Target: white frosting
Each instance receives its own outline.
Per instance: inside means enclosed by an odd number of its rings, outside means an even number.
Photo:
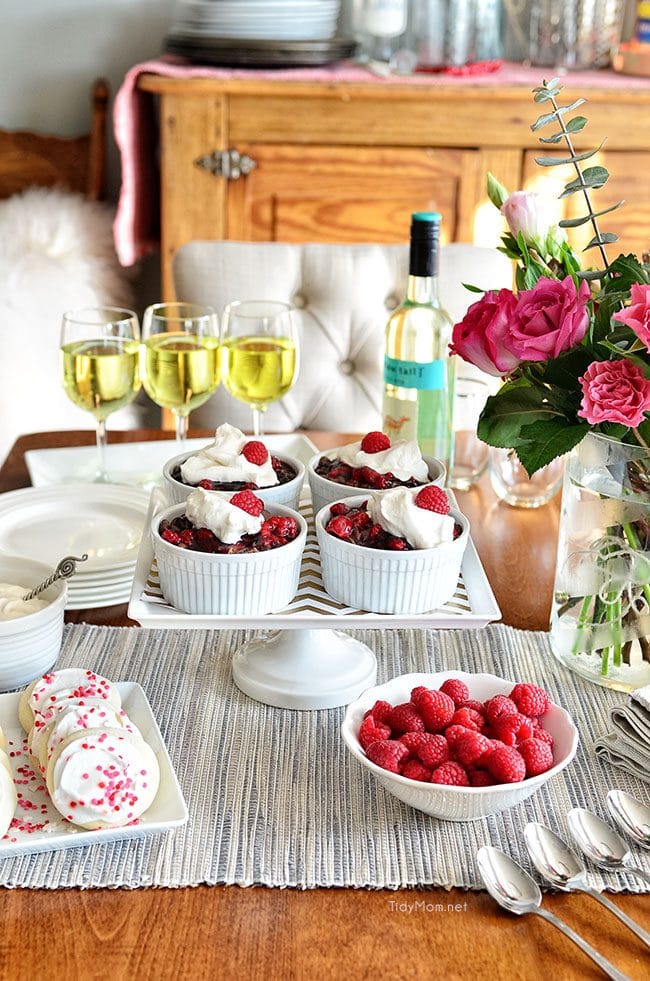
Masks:
[[[47,769],[47,785],[53,804],[65,818],[75,824],[88,829],[123,826],[134,821],[148,809],[156,795],[160,778],[158,762],[153,750],[141,739],[125,732],[106,728],[74,732],[61,742],[49,761]]]
[[[120,694],[111,682],[89,670],[72,668],[48,673],[38,680],[28,689],[27,704],[34,716],[48,716],[55,704],[72,700],[89,699],[105,700],[118,710],[121,706]]]
[[[361,450],[361,441],[346,445],[328,454],[328,459],[339,459],[350,466],[356,468],[367,466],[381,474],[392,473],[398,480],[405,481],[412,477],[423,483],[429,481],[429,473],[427,464],[423,459],[417,441],[398,440],[387,449],[374,453],[367,453]]]
[[[0,621],[16,619],[38,611],[46,607],[48,602],[37,597],[26,601],[21,598],[30,590],[25,587],[0,582]]]
[[[38,715],[28,737],[28,747],[31,755],[36,759],[43,773],[46,769],[47,763],[54,751],[65,738],[73,732],[93,728],[109,728],[118,729],[123,728],[128,732],[139,735],[137,728],[128,718],[123,710],[117,710],[104,700],[82,699],[81,704],[77,701],[63,702],[56,703],[54,708],[47,718]]]
[[[226,423],[217,428],[214,442],[188,457],[181,467],[181,474],[185,483],[196,485],[205,478],[217,482],[251,482],[262,488],[277,485],[279,481],[271,462],[271,456],[269,452],[265,463],[259,466],[247,460],[242,451],[244,445],[252,439],[236,428]]]
[[[0,727],[0,750],[5,751],[6,751],[6,741],[1,725]]]
[[[374,522],[379,524],[392,535],[405,538],[414,549],[425,549],[452,542],[455,522],[453,517],[418,507],[414,501],[420,488],[397,487],[372,496],[368,505],[368,512]]]
[[[0,749],[0,840],[7,832],[13,819],[17,805],[17,793],[9,759],[4,751]]]
[[[196,528],[209,528],[223,543],[232,544],[237,542],[246,534],[255,534],[259,532],[264,520],[262,515],[255,516],[234,505],[226,498],[214,492],[197,488],[188,495],[185,506],[186,516]]]

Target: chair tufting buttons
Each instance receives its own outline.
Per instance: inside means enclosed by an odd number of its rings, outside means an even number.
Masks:
[[[345,360],[340,363],[339,367],[341,372],[346,375],[351,375],[355,370],[355,365],[353,361],[349,360]]]
[[[384,304],[387,310],[392,311],[398,306],[399,302],[399,298],[392,294],[389,294],[385,299]]]
[[[307,303],[306,297],[300,293],[296,293],[293,298],[293,305],[298,309],[303,309],[306,307]]]

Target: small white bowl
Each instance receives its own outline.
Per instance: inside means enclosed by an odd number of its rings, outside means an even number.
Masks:
[[[0,622],[0,691],[6,691],[26,685],[49,670],[57,659],[60,651],[64,622],[64,612],[67,599],[67,583],[60,579],[38,597],[48,601],[48,606],[22,617]],[[21,557],[1,556],[0,561],[0,582],[23,586],[26,593],[49,577],[53,571],[48,565]]]
[[[151,533],[160,579],[161,589],[166,600],[177,609],[190,614],[212,614],[228,616],[261,615],[283,609],[293,598],[297,590],[302,555],[307,533],[307,524],[300,514],[286,507],[274,505],[265,509],[272,515],[292,517],[298,522],[300,530],[297,538],[285,545],[265,552],[233,554],[204,553],[181,548],[164,540],[158,530],[162,520],[169,521],[185,512],[185,503],[175,505],[157,514],[151,522]]]
[[[327,504],[342,500],[342,495],[356,495],[369,493],[369,488],[357,488],[324,478],[315,472],[315,467],[323,456],[329,456],[337,453],[337,449],[317,452],[309,461],[307,467],[307,474],[312,498],[314,514]],[[446,479],[446,469],[441,461],[433,457],[425,456],[423,458],[429,468],[429,483],[443,487]],[[384,493],[387,491],[373,490],[372,493]]]
[[[279,454],[272,454],[290,466],[296,471],[296,476],[288,482],[270,487],[257,489],[253,492],[267,505],[280,505],[297,511],[305,474],[305,467],[303,463],[294,458]],[[195,486],[186,484],[174,478],[171,474],[175,468],[186,461],[191,454],[186,451],[174,457],[165,463],[163,470],[163,474],[169,500],[173,503],[183,503]],[[236,491],[214,491],[214,492],[229,496]]]
[[[337,538],[326,531],[325,526],[329,520],[331,503],[316,513],[315,524],[319,547],[324,588],[330,596],[349,607],[376,613],[401,614],[415,614],[439,609],[453,596],[456,589],[463,557],[469,536],[469,520],[453,507],[449,513],[462,528],[462,534],[453,541],[431,548],[400,552],[366,547]],[[369,500],[372,495],[367,493],[337,501],[352,507]]]
[[[555,765],[539,776],[527,778],[520,783],[495,785],[487,787],[457,787],[421,782],[395,774],[380,767],[367,758],[358,740],[357,735],[364,715],[377,700],[385,700],[394,705],[410,700],[412,689],[420,685],[437,689],[449,678],[459,678],[469,687],[470,698],[482,701],[496,694],[508,694],[516,683],[490,674],[474,674],[461,671],[446,671],[433,674],[415,673],[398,676],[381,685],[369,688],[348,706],[341,728],[342,737],[353,756],[374,774],[380,784],[401,801],[434,817],[454,821],[471,821],[494,814],[520,803],[529,797],[568,765],[575,755],[578,744],[578,731],[566,710],[553,703],[542,719],[543,726],[554,738],[553,756]]]

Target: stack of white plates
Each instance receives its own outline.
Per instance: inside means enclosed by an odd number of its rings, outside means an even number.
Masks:
[[[257,40],[325,40],[333,37],[336,31],[340,0],[180,0],[172,30],[174,34],[206,38]]]
[[[76,574],[68,580],[68,601],[66,609],[79,609],[110,606],[128,601],[149,500],[149,493],[140,489],[108,484],[68,484],[50,487],[29,488],[0,495],[0,554],[19,555],[46,563],[54,569],[64,556],[88,554],[88,560],[78,565]]]

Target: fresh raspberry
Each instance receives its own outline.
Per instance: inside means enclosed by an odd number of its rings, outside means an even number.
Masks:
[[[371,431],[365,435],[361,442],[361,450],[366,453],[373,454],[390,448],[391,444],[390,438],[382,432],[378,431]]]
[[[544,742],[552,748],[553,748],[554,744],[554,739],[550,732],[540,727],[541,728],[535,728],[533,734],[533,738]]]
[[[264,508],[264,504],[262,500],[255,495],[251,490],[243,490],[234,494],[230,499],[230,503],[235,506],[254,516],[259,516],[262,512]]]
[[[353,525],[349,518],[345,516],[338,516],[331,519],[326,526],[326,531],[330,534],[344,540],[350,539],[352,535]]]
[[[455,711],[450,723],[452,725],[460,725],[475,731],[482,732],[486,724],[484,716],[476,710],[467,708],[460,708]]]
[[[387,725],[387,719],[393,707],[390,703],[384,700],[377,700],[370,710],[366,712],[365,717],[372,715],[378,724]]]
[[[444,737],[451,751],[454,751],[457,741],[469,731],[465,726],[457,725],[450,725],[445,730]]]
[[[450,514],[450,505],[447,496],[443,490],[435,485],[427,485],[420,490],[415,499],[415,503],[418,507],[444,515]]]
[[[492,736],[509,746],[516,746],[519,742],[532,737],[535,730],[532,725],[531,720],[519,713],[515,715],[506,716],[499,720],[492,728]]]
[[[477,732],[466,730],[466,732],[455,741],[454,750],[454,754],[458,762],[467,767],[478,763],[489,748],[491,742],[486,737]]]
[[[358,737],[359,742],[364,750],[367,750],[370,744],[376,741],[387,740],[391,737],[391,732],[389,727],[378,722],[371,714],[364,718],[359,730]]]
[[[488,771],[480,769],[474,769],[469,772],[470,785],[473,787],[482,787],[494,785],[495,781],[491,774]]]
[[[419,694],[415,705],[423,719],[426,729],[431,732],[440,732],[450,724],[454,713],[454,704],[451,698],[443,692],[434,690],[426,690]]]
[[[267,448],[261,441],[253,440],[247,442],[242,449],[242,453],[246,460],[254,465],[261,466],[268,461],[269,454]]]
[[[422,733],[419,744],[414,751],[418,759],[425,765],[433,769],[448,761],[450,757],[449,747],[447,741],[444,736],[439,734]]]
[[[466,684],[459,679],[449,678],[441,685],[439,690],[450,696],[457,708],[469,698],[469,690]]]
[[[340,502],[331,505],[330,509],[330,513],[332,517],[341,516],[347,515],[350,509],[346,504]]]
[[[525,764],[526,776],[531,777],[539,775],[545,772],[553,766],[553,755],[552,748],[545,742],[536,738],[531,738],[522,742],[518,747],[518,751],[523,758]]]
[[[422,782],[430,782],[432,772],[430,768],[424,765],[419,760],[408,760],[402,767],[401,772],[402,776]]]
[[[418,701],[421,695],[432,690],[424,686],[416,686],[411,692],[410,700],[417,708]]]
[[[521,782],[526,774],[526,766],[523,757],[514,747],[504,746],[496,749],[488,758],[486,762],[488,770],[498,783],[512,783]]]
[[[366,750],[367,758],[379,766],[391,772],[398,773],[400,762],[404,761],[409,755],[409,749],[397,740],[378,740],[370,744]]]
[[[434,770],[431,776],[431,783],[455,786],[469,786],[469,780],[466,771],[460,764],[453,762],[446,762]]]
[[[469,699],[456,707],[461,708],[467,708],[472,709],[485,717],[485,708],[483,703],[475,699]]]
[[[386,720],[386,724],[390,726],[393,735],[401,735],[407,732],[425,732],[425,726],[424,721],[411,701],[397,705],[393,708]]]
[[[517,707],[519,711],[526,716],[535,717],[545,714],[550,709],[550,700],[548,694],[541,688],[532,684],[519,683],[515,685],[510,694],[510,697]]]
[[[518,709],[514,702],[506,696],[502,695],[497,695],[487,700],[484,707],[485,715],[489,724],[493,725],[504,717],[518,714]]]

